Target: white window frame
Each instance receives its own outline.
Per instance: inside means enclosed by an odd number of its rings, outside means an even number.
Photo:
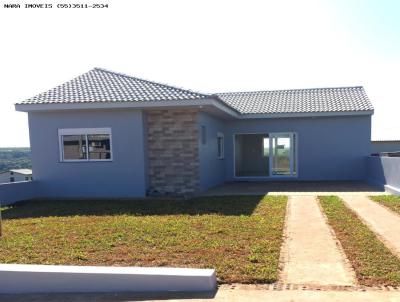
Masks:
[[[217,135],[217,153],[218,159],[223,160],[224,158],[224,152],[225,154],[224,146],[225,142],[224,141],[224,134],[220,132],[218,132]],[[222,142],[221,146],[219,146],[220,142]],[[221,150],[221,154],[219,154],[219,150]]]
[[[113,154],[112,133],[111,128],[70,128],[66,129],[58,129],[59,151],[59,161],[62,162],[108,162],[113,161]],[[67,135],[86,135],[86,147],[87,159],[64,159],[63,136]],[[88,140],[87,136],[93,134],[105,134],[109,135],[110,139],[110,159],[89,159],[89,149]]]

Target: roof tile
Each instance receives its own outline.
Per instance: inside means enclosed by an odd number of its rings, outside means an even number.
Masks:
[[[208,95],[198,93],[191,91],[145,80],[118,73],[112,72],[104,69],[96,68],[71,80],[63,84],[20,103],[23,104],[69,103],[92,102],[128,102],[151,101],[186,100],[204,98]]]
[[[228,106],[243,114],[271,114],[294,113],[341,112],[364,111],[374,110],[363,88],[359,86],[355,87],[323,88],[265,91],[247,92],[219,93],[212,95],[204,94],[167,85],[149,81],[99,68],[96,68],[50,90],[33,97],[18,104],[80,103],[117,102],[128,102],[173,101],[184,101],[214,97],[219,99]]]
[[[366,94],[364,88],[360,86],[354,87],[322,88],[304,89],[284,90],[264,91],[250,92],[218,93],[216,94],[222,101],[242,114],[264,114],[287,113],[337,112],[352,111],[369,111],[374,109]]]

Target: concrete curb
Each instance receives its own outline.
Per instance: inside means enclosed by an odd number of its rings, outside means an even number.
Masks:
[[[216,277],[214,269],[169,268],[165,267],[160,268],[142,267],[110,267],[76,266],[38,265],[4,264],[0,264],[0,293],[46,293],[79,292],[159,292],[173,291],[188,292],[212,291],[216,289]]]

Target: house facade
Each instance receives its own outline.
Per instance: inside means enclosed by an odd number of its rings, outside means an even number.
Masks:
[[[364,180],[366,176],[366,157],[371,153],[371,118],[373,108],[362,87],[348,87],[229,93],[203,94],[96,68],[66,83],[16,105],[16,110],[28,112],[32,158],[33,176],[44,197],[142,197],[147,195],[168,194],[187,195],[196,194],[226,181],[325,180]]]

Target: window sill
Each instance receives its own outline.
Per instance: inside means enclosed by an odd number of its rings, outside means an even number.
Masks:
[[[59,163],[83,163],[100,162],[111,162],[114,160],[110,159],[108,160],[67,160],[59,161]]]

